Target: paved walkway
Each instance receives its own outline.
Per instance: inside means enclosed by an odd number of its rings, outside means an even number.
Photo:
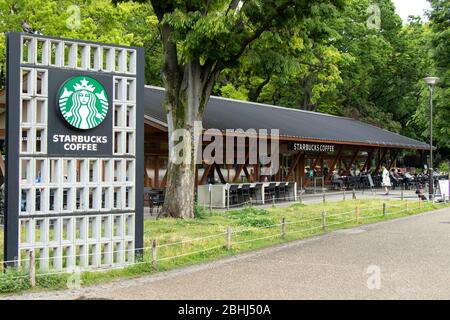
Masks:
[[[382,222],[357,228],[338,231],[325,235],[281,245],[209,263],[130,280],[124,280],[70,292],[42,293],[31,294],[13,298],[44,299],[72,299],[81,298],[124,299],[400,299],[450,299],[450,209],[446,208],[430,213]]]

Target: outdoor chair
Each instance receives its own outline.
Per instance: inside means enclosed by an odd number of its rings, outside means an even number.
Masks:
[[[276,192],[278,200],[278,201],[285,200],[286,198],[286,184],[284,183],[280,183],[276,188],[277,192]]]
[[[254,187],[250,188],[250,192],[253,202],[254,200],[257,204],[262,203],[262,196],[261,192],[263,187],[263,183],[256,183]]]
[[[249,201],[250,197],[250,184],[243,184],[241,188],[239,189],[238,190],[239,200],[241,203],[245,203],[245,202]]]
[[[230,184],[228,193],[229,201],[230,205],[236,204],[238,201],[238,185],[237,185],[233,184],[235,185],[231,185]]]
[[[265,187],[264,191],[265,197],[265,201],[272,201],[272,198],[276,197],[276,183],[271,183],[266,187]]]

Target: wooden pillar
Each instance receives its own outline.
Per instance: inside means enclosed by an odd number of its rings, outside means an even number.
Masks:
[[[330,180],[334,170],[335,170],[336,166],[340,160],[341,155],[342,155],[343,148],[344,147],[340,146],[336,155],[329,169],[329,171],[327,177],[325,177],[325,182],[329,181]]]
[[[296,167],[296,176],[297,186],[299,189],[303,187],[305,180],[305,154],[303,154],[305,153],[301,154],[298,160],[298,163]]]
[[[399,150],[395,150],[393,155],[391,157],[391,161],[387,169],[390,170],[392,167],[398,156],[400,152]]]
[[[387,153],[387,149],[383,149],[383,150],[380,149],[381,156],[380,154],[379,159],[376,167],[374,173],[378,173],[379,170],[382,165]]]

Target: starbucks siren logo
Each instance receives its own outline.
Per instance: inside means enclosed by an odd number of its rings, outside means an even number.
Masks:
[[[96,80],[87,76],[78,76],[72,78],[64,83],[59,93],[59,108],[64,119],[72,126],[76,128],[85,130],[94,128],[101,124],[105,118],[108,111],[108,99],[105,88]]]

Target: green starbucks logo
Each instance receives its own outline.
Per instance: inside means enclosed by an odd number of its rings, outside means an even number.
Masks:
[[[95,128],[102,123],[106,116],[108,111],[108,99],[105,88],[96,80],[87,76],[77,76],[66,81],[60,90],[59,95],[59,109],[64,119],[73,127],[84,130]]]

